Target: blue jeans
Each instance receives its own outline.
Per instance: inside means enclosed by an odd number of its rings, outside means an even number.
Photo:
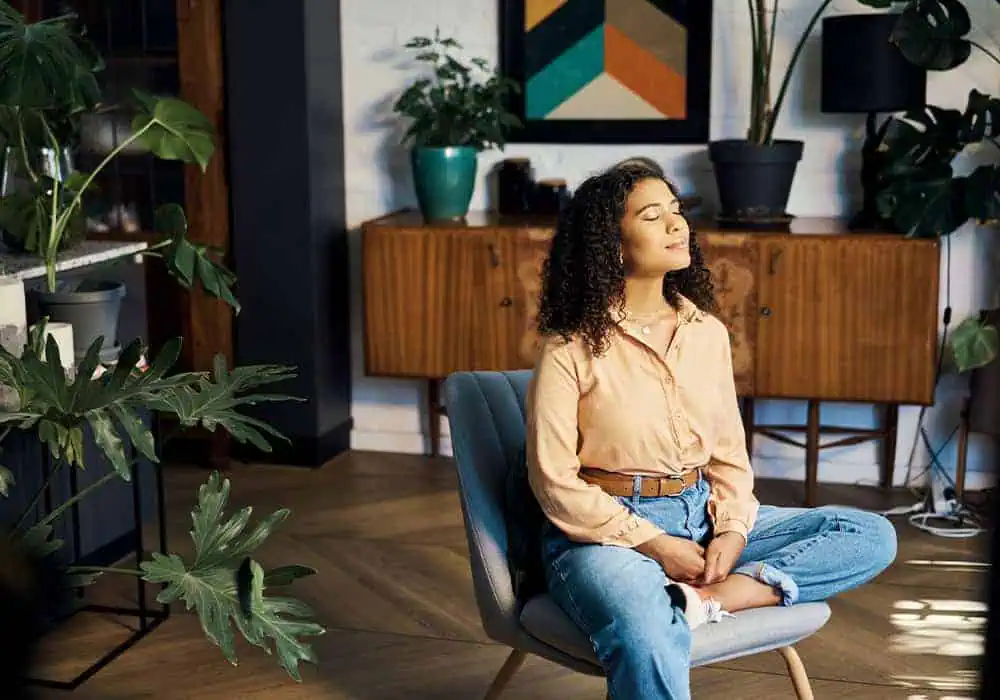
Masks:
[[[572,542],[549,522],[544,531],[542,545],[550,595],[589,637],[606,675],[613,700],[688,700],[691,634],[681,609],[673,605],[665,587],[669,581],[659,563],[629,548]],[[883,516],[849,508],[827,507],[809,509],[763,506],[734,571],[772,585],[781,595],[781,605],[824,600],[872,580],[892,563],[896,555],[896,532],[891,522]],[[709,487],[704,478],[677,496],[653,498],[618,498],[626,506],[670,534],[706,545],[713,535],[707,508]]]

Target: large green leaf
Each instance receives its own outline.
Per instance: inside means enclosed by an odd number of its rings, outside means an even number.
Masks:
[[[186,288],[191,288],[197,282],[206,293],[222,300],[231,306],[237,315],[241,310],[241,306],[234,294],[232,289],[236,282],[236,275],[224,265],[213,258],[222,256],[222,252],[207,246],[191,242],[186,236],[188,229],[187,221],[183,208],[176,204],[171,203],[160,206],[155,213],[155,229],[157,233],[166,236],[169,242],[162,252],[153,253],[163,258],[169,273]]]
[[[167,97],[156,98],[141,92],[135,91],[139,112],[132,122],[133,133],[142,133],[138,140],[158,157],[167,160],[176,160],[198,165],[204,173],[214,151],[214,130],[208,118],[194,107],[179,99]]]
[[[904,57],[911,62],[928,70],[943,71],[950,70],[964,63],[970,57],[972,46],[966,37],[973,27],[967,10],[960,0],[914,0],[903,10],[890,38],[899,48]]]
[[[261,386],[290,379],[295,374],[290,368],[270,365],[241,367],[229,371],[222,356],[216,359],[214,377],[198,372],[167,374],[179,356],[180,339],[167,342],[144,373],[135,369],[144,348],[138,339],[124,348],[114,370],[95,378],[102,340],[96,339],[80,363],[74,379],[69,380],[59,364],[58,349],[50,335],[43,355],[31,342],[19,358],[0,348],[0,382],[14,389],[20,400],[16,411],[0,415],[0,423],[26,428],[37,428],[38,436],[54,457],[84,468],[83,427],[89,425],[99,446],[119,474],[127,480],[131,475],[130,446],[152,462],[157,459],[153,436],[137,414],[148,409],[175,415],[184,426],[202,426],[211,431],[219,427],[230,432],[238,441],[249,442],[263,450],[271,450],[267,437],[284,439],[280,433],[262,421],[240,414],[238,410],[261,402],[286,400],[290,398],[274,394],[249,393]]]
[[[969,217],[966,207],[965,180],[954,176],[951,163],[968,143],[962,138],[966,130],[966,120],[961,111],[930,106],[909,112],[900,118],[893,119],[885,132],[879,177],[880,186],[877,201],[881,215],[893,221],[899,230],[916,237],[931,237],[950,234],[962,225]]]
[[[228,518],[225,513],[230,491],[230,482],[214,473],[199,490],[198,502],[192,513],[192,537],[195,548],[194,560],[189,563],[176,554],[165,555],[154,552],[151,560],[141,564],[145,580],[166,585],[157,598],[164,603],[183,600],[188,610],[195,610],[205,633],[231,663],[237,664],[234,625],[247,640],[271,653],[272,645],[280,666],[295,680],[300,680],[299,665],[301,661],[317,662],[311,646],[303,639],[325,634],[324,628],[310,619],[313,614],[305,604],[292,598],[268,596],[263,569],[249,558],[290,512],[284,509],[272,513],[247,532],[251,511],[247,506]],[[252,571],[246,604],[241,604],[237,573],[242,569]]]
[[[892,169],[931,164],[949,163],[969,143],[962,138],[967,126],[963,113],[957,110],[941,108],[933,105],[928,105],[923,108],[907,112],[901,117],[893,119],[886,131],[884,157],[890,168],[888,175],[892,176]]]
[[[183,426],[201,426],[211,432],[220,426],[240,443],[249,443],[263,451],[270,452],[272,448],[266,436],[286,440],[282,434],[265,422],[240,413],[238,409],[266,402],[300,400],[295,397],[277,394],[243,393],[264,385],[286,381],[295,375],[287,367],[266,365],[244,366],[229,370],[224,357],[218,354],[214,361],[213,377],[204,377],[169,392],[161,392],[147,399],[147,405],[152,409],[175,415]]]
[[[997,358],[1000,341],[996,327],[987,324],[977,317],[970,317],[961,322],[953,331],[949,341],[949,347],[956,369],[960,372],[964,372],[984,366],[993,361]]]
[[[973,89],[969,95],[966,109],[963,115],[964,120],[962,138],[966,143],[976,143],[988,138],[995,138],[1000,136],[1000,100]]]
[[[99,89],[93,73],[104,67],[100,57],[73,26],[75,17],[71,15],[48,19],[33,23],[26,23],[23,16],[5,3],[0,6],[0,104],[29,109],[60,109],[71,112],[93,106],[99,99]]]
[[[904,176],[898,176],[888,182],[877,198],[880,214],[893,220],[898,229],[912,237],[933,237],[950,234],[962,225],[968,218],[964,208],[964,198],[960,180],[953,180],[951,166],[928,166],[921,169],[916,169]]]

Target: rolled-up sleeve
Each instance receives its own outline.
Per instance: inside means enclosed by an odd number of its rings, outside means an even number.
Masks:
[[[711,493],[708,507],[716,535],[731,531],[737,532],[746,539],[755,522],[760,504],[754,494],[754,477],[746,445],[745,432],[736,394],[730,340],[725,326],[720,322],[721,338],[718,344],[722,352],[719,362],[722,368],[720,393],[719,424],[706,473],[711,489]]]
[[[528,404],[527,429],[527,463],[529,479],[534,494],[546,516],[573,541],[635,548],[664,532],[649,521],[634,514],[617,499],[596,486],[583,481],[579,474],[581,465],[578,456],[578,418],[580,386],[572,344],[558,340],[549,340],[542,348],[535,369]]]

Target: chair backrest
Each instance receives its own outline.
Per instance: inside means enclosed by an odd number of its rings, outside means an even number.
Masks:
[[[484,629],[493,640],[512,645],[519,635],[518,609],[507,559],[507,533],[505,511],[505,482],[507,474],[521,453],[525,440],[525,398],[531,375],[529,370],[509,372],[462,372],[453,374],[444,382],[443,399],[449,422],[453,455],[458,469],[460,497],[470,552],[474,589]]]

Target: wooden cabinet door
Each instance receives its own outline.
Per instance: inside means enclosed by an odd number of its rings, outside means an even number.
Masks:
[[[507,371],[534,367],[538,338],[535,323],[541,286],[541,268],[548,254],[552,233],[552,228],[538,228],[496,229],[489,244],[484,293],[481,299],[481,312],[477,314],[478,327],[474,351],[476,368]]]
[[[475,317],[480,311],[476,302],[482,287],[482,257],[486,249],[486,237],[480,232],[462,228],[401,228],[373,225],[365,228],[363,234],[363,279],[366,374],[374,376],[444,378],[451,372],[473,368],[473,346],[475,338]]]
[[[757,316],[756,278],[758,267],[758,248],[753,235],[708,233],[699,235],[698,239],[707,265],[711,271],[720,318],[729,329],[737,394],[741,396],[752,396],[754,392]]]
[[[816,237],[789,235],[763,238],[759,270],[759,310],[756,391],[760,397],[814,398],[819,400],[932,404],[937,332],[939,254],[936,241],[907,239],[891,236]]]

